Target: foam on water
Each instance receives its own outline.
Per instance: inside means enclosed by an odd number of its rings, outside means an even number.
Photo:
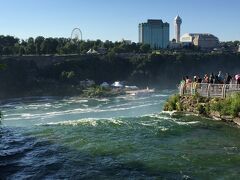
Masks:
[[[111,179],[207,179],[237,179],[240,175],[238,169],[239,165],[240,145],[239,141],[240,137],[239,129],[218,122],[214,122],[194,116],[177,115],[171,112],[162,112],[164,101],[170,92],[143,97],[122,96],[117,98],[95,99],[82,99],[78,97],[53,98],[49,97],[41,99],[33,98],[18,99],[13,102],[9,101],[3,104],[0,108],[4,114],[4,118],[0,127],[0,156],[1,178],[6,179]]]
[[[5,122],[12,121],[22,121],[24,123],[23,121],[32,120],[32,121],[45,120],[47,121],[53,118],[61,118],[62,120],[66,120],[65,116],[74,116],[73,118],[80,116],[88,118],[92,117],[93,119],[99,115],[103,117],[110,118],[112,113],[112,117],[121,117],[121,116],[125,117],[134,115],[134,116],[138,114],[143,115],[141,112],[145,113],[141,109],[153,107],[156,107],[162,103],[162,101],[150,100],[150,97],[140,98],[141,99],[135,98],[130,100],[122,98],[121,99],[117,98],[118,99],[117,103],[114,99],[111,103],[109,99],[94,99],[90,100],[82,99],[76,99],[70,98],[69,101],[67,99],[61,100],[57,100],[55,101],[47,99],[48,102],[44,103],[42,99],[39,104],[29,102],[23,103],[18,102],[16,105],[19,113],[11,113],[12,110],[11,107],[7,108],[4,112],[6,114],[5,118]],[[124,115],[125,112],[130,115]],[[73,120],[71,117],[69,120]]]
[[[119,119],[109,118],[86,118],[84,119],[74,120],[64,121],[56,122],[52,122],[44,124],[35,124],[38,126],[53,126],[51,125],[56,126],[56,125],[67,126],[74,126],[89,125],[95,127],[97,126],[99,122],[104,122],[105,124],[112,123],[118,125],[123,125],[127,123]]]

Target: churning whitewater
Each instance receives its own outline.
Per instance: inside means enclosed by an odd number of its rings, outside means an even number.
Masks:
[[[164,103],[172,91],[163,91],[158,93],[143,97],[133,96],[122,96],[114,98],[96,99],[83,99],[79,97],[36,97],[13,99],[2,101],[0,107],[4,115],[0,128],[0,169],[1,178],[19,179],[28,178],[65,178],[86,179],[105,178],[118,179],[146,178],[153,179],[157,178],[176,179],[201,179],[210,177],[217,178],[236,178],[240,176],[238,168],[240,164],[240,133],[238,128],[224,123],[187,115],[174,115],[162,112]]]

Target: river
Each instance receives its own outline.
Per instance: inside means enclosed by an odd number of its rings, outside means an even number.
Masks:
[[[164,102],[173,91],[162,91],[145,97],[123,96],[114,98],[94,99],[83,99],[79,97],[36,97],[13,99],[2,101],[0,107],[4,115],[0,128],[0,179],[238,179],[240,175],[240,129],[236,126],[189,115],[172,116],[162,112]]]

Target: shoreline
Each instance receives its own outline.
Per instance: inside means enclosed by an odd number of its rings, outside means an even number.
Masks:
[[[179,112],[184,114],[188,114],[196,116],[208,118],[214,121],[222,121],[222,122],[234,124],[240,127],[240,113],[238,110],[237,115],[233,115],[229,113],[229,109],[230,109],[232,114],[232,106],[227,107],[226,102],[231,104],[231,98],[235,100],[237,98],[233,97],[228,97],[227,99],[215,98],[207,98],[200,96],[186,96],[174,95],[169,97],[164,106],[164,111],[172,111],[173,113],[174,114]],[[236,93],[236,97],[240,96]],[[221,104],[222,108],[219,108]],[[215,109],[220,109],[218,110]]]

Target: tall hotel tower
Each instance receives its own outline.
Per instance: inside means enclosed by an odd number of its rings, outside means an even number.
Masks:
[[[181,28],[182,20],[179,16],[179,15],[174,19],[175,33],[175,38],[177,43],[181,43],[180,42]]]
[[[167,47],[169,44],[170,35],[169,34],[169,25],[166,21],[165,24],[162,20],[158,19],[150,19],[145,23],[140,23],[139,26],[139,42],[144,44],[148,44],[152,47],[150,48],[158,49],[167,48]]]

